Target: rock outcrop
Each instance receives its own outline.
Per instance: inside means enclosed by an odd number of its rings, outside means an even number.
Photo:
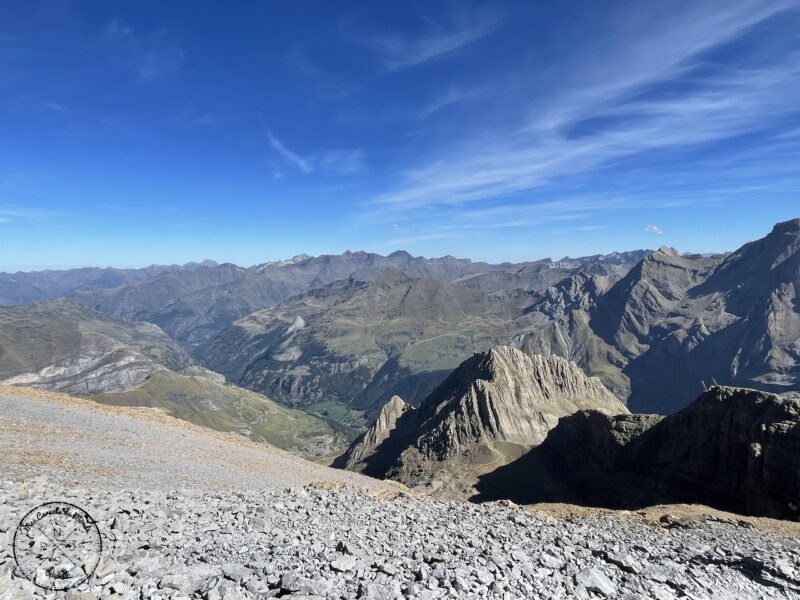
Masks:
[[[666,417],[655,415],[607,415],[587,410],[562,419],[545,442],[518,460],[485,476],[477,486],[480,499],[510,498],[522,502],[556,501],[624,508],[666,503],[700,503],[732,512],[788,518],[800,517],[800,394],[779,395],[741,388],[713,387],[682,411]]]
[[[126,389],[143,383],[150,374],[161,369],[180,371],[197,366],[185,351],[156,326],[150,323],[131,323],[105,315],[67,299],[0,308],[0,382],[13,385],[22,385],[88,395],[113,390]]]
[[[418,410],[404,413],[395,421],[395,428],[367,460],[356,461],[351,467],[378,476],[389,477],[410,485],[444,486],[454,491],[469,489],[476,476],[508,463],[542,442],[561,417],[590,408],[609,414],[627,413],[625,406],[596,379],[587,377],[576,365],[558,357],[528,356],[512,347],[497,347],[466,360],[437,388],[427,397]]]
[[[396,429],[398,420],[414,408],[400,397],[395,395],[383,406],[375,422],[351,444],[347,451],[336,459],[333,463],[333,467],[362,472],[369,475],[373,472],[379,473],[379,469],[369,463],[369,459],[385,450],[383,445]]]

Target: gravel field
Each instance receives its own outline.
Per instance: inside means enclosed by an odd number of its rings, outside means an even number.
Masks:
[[[689,509],[674,518],[653,519],[653,512],[619,513],[560,507],[521,508],[507,502],[481,505],[438,501],[405,493],[403,488],[324,468],[237,438],[195,428],[155,413],[103,408],[57,395],[7,392],[0,395],[0,600],[43,597],[77,600],[94,598],[238,600],[256,598],[520,598],[723,599],[800,598],[800,540],[796,524],[738,518],[716,512],[708,519]],[[66,501],[83,508],[96,520],[103,544],[98,566],[87,580],[66,592],[47,592],[21,577],[12,552],[15,530],[29,510],[51,501]],[[41,558],[38,548],[32,548],[27,558]]]
[[[168,489],[192,485],[218,489],[281,489],[322,481],[376,489],[403,489],[399,484],[383,482],[345,471],[329,469],[265,444],[255,443],[237,434],[217,432],[175,419],[156,409],[112,407],[66,395],[0,385],[0,478],[18,480],[44,474],[55,480],[99,488],[155,488]]]

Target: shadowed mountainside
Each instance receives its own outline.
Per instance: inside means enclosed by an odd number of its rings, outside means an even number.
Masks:
[[[520,502],[564,502],[616,508],[632,508],[665,503],[699,503],[734,512],[796,519],[800,512],[800,397],[796,394],[778,395],[740,388],[712,387],[687,408],[667,417],[640,414],[611,416],[591,411],[583,411],[562,419],[542,444],[514,462],[481,477],[476,500],[507,498]]]

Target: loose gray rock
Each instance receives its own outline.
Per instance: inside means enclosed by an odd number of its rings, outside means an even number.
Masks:
[[[78,487],[41,477],[21,482],[1,482],[0,493],[11,527],[1,534],[9,543],[20,517],[45,501],[57,499],[79,505],[97,520],[104,542],[103,557],[93,577],[63,596],[75,600],[159,598],[163,600],[347,599],[523,599],[539,597],[558,600],[610,598],[671,600],[681,598],[711,600],[800,599],[800,540],[729,520],[695,519],[691,526],[677,527],[635,520],[632,513],[588,513],[584,517],[555,518],[507,503],[473,504],[400,494],[391,498],[345,487],[334,491],[311,487],[282,490],[120,489]],[[10,552],[0,545],[0,600],[54,598],[18,575]],[[255,515],[266,523],[263,532],[250,526]]]

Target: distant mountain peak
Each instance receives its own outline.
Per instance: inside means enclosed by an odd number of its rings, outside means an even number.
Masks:
[[[207,259],[199,262],[189,262],[182,265],[182,269],[193,270],[202,267],[207,267],[211,268],[219,266],[219,263],[211,259]],[[157,267],[157,265],[152,265],[149,268]]]
[[[656,252],[669,256],[676,257],[680,256],[676,249],[665,245],[662,245]]]

